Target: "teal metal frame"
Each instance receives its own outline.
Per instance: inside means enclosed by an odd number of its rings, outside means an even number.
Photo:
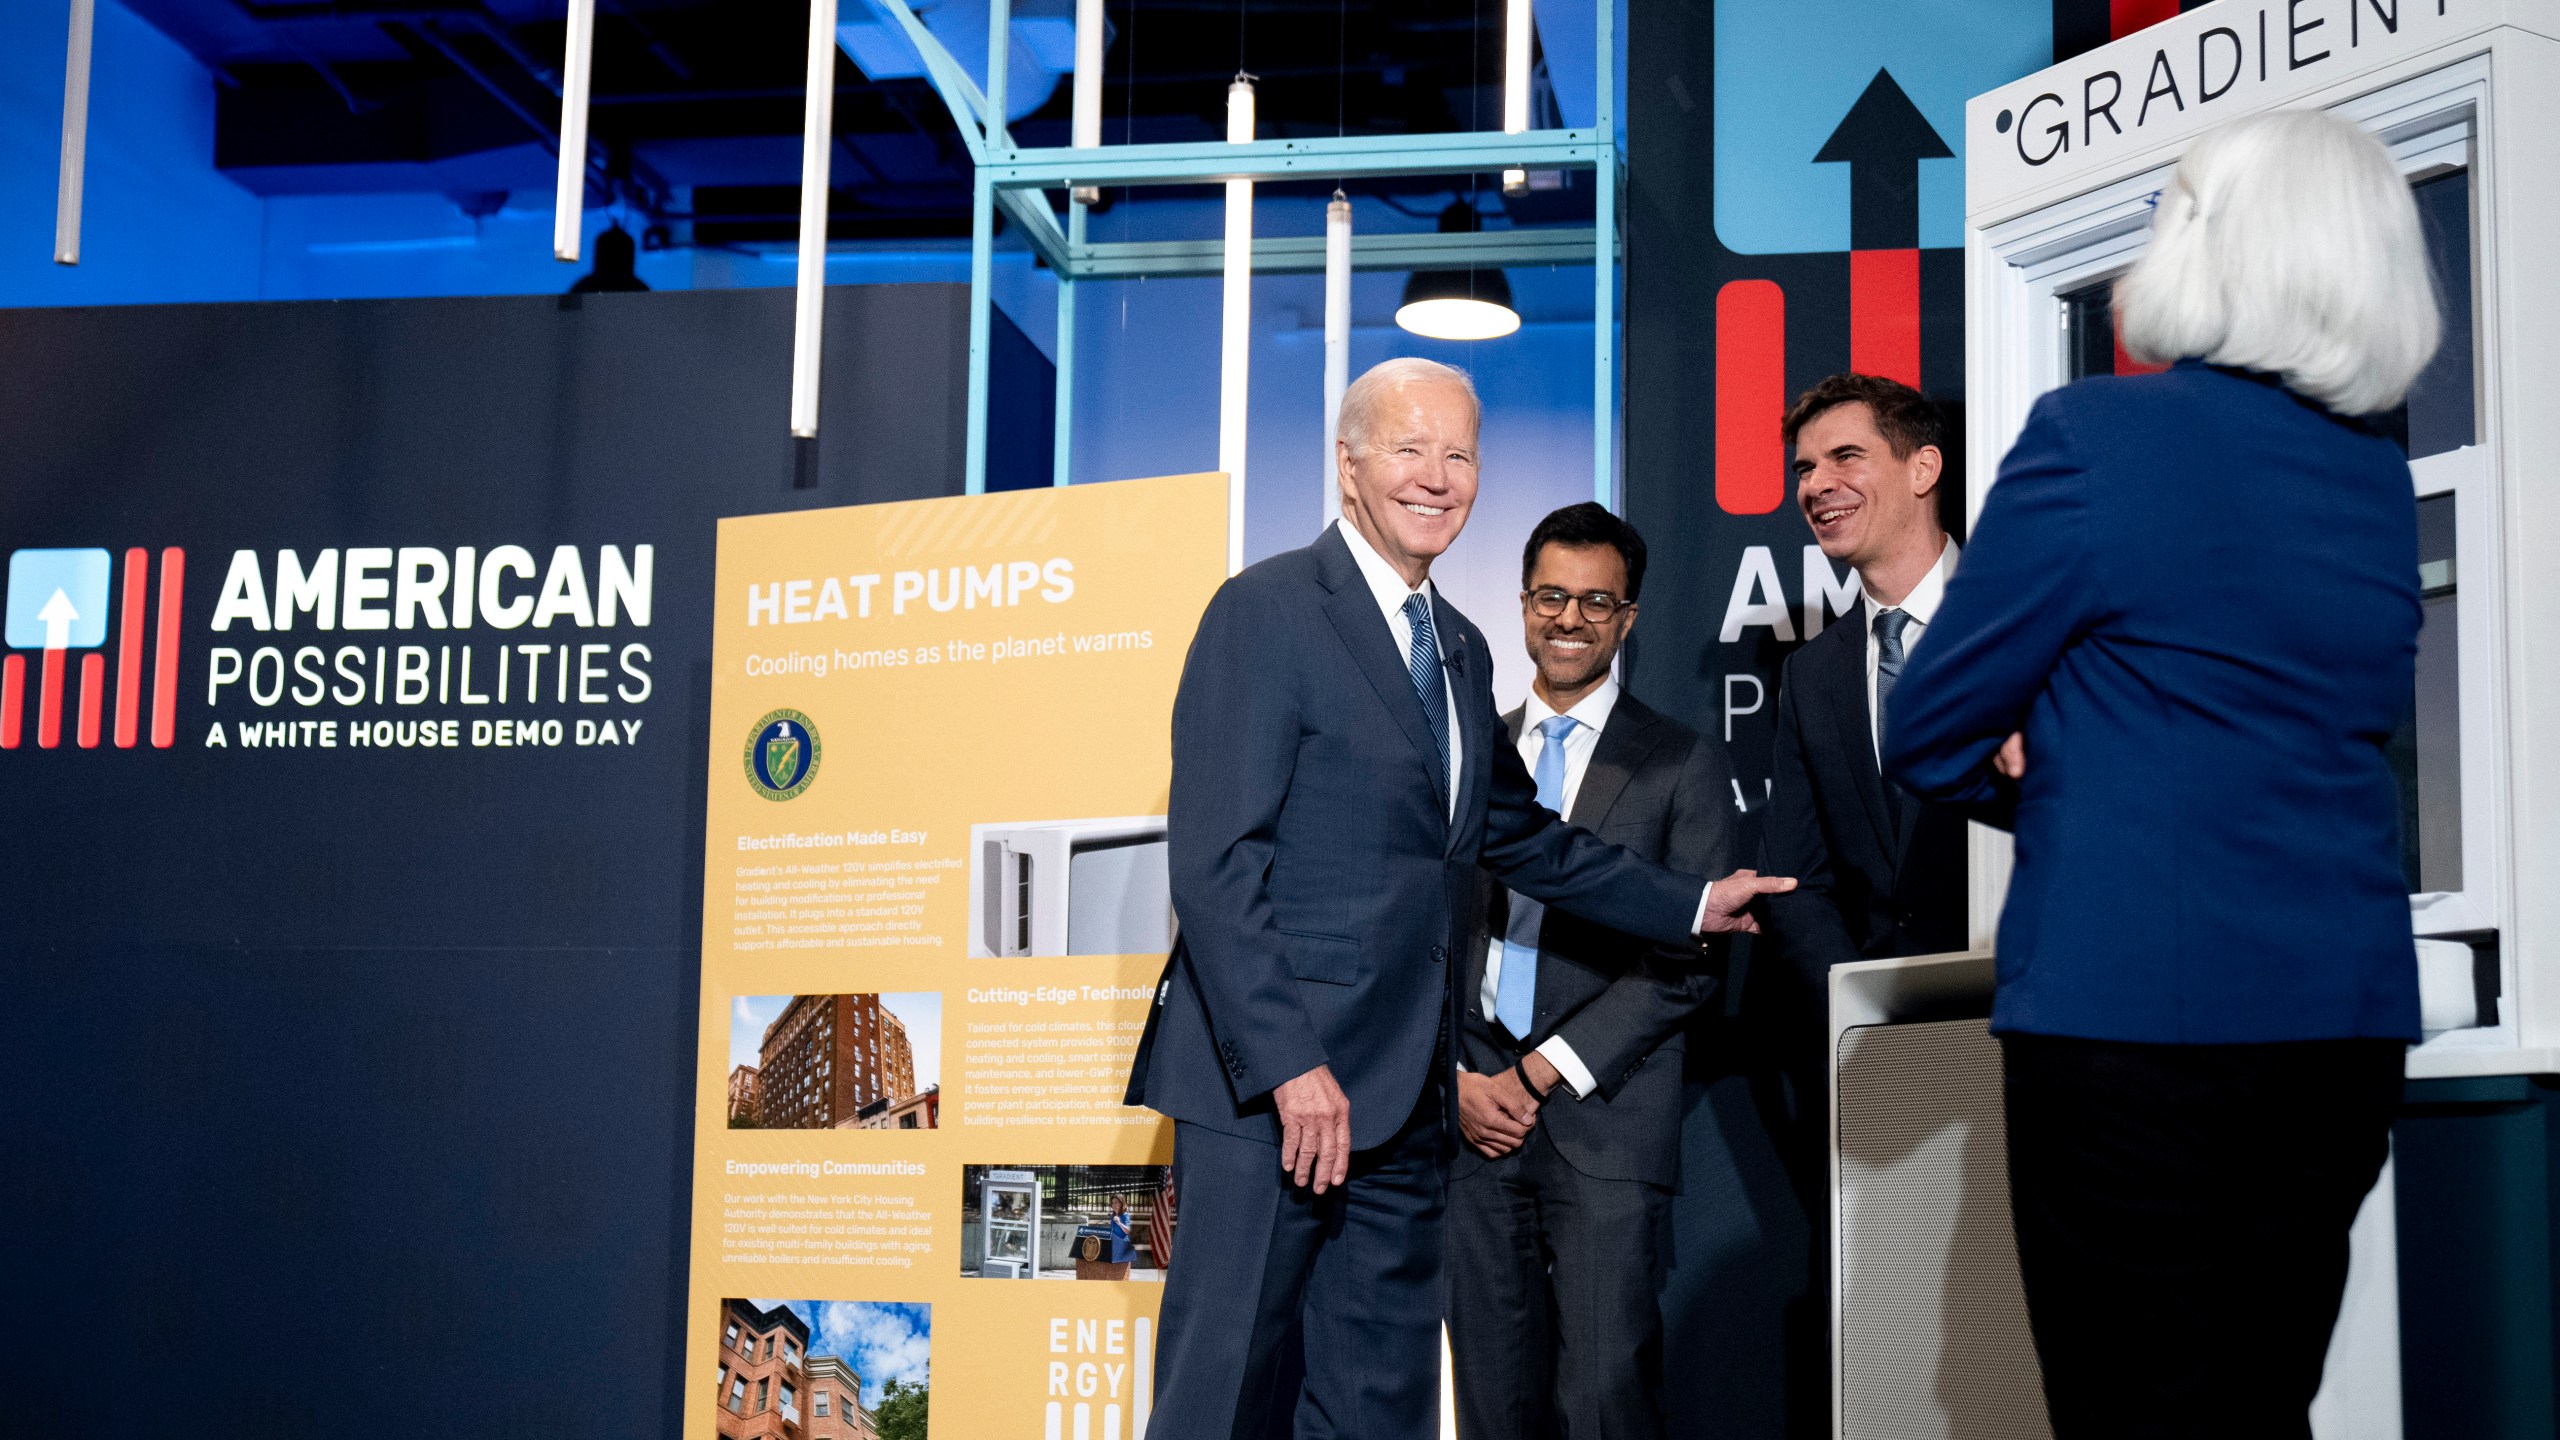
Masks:
[[[1219,274],[1224,250],[1219,240],[1096,243],[1086,239],[1086,206],[1072,200],[1073,187],[1202,184],[1240,178],[1259,180],[1472,174],[1505,170],[1591,170],[1596,180],[1594,227],[1354,237],[1352,264],[1362,270],[1592,264],[1594,271],[1594,499],[1615,509],[1620,155],[1616,139],[1614,2],[1597,0],[1597,106],[1594,126],[1555,130],[1283,139],[1240,144],[1215,142],[1017,149],[1003,123],[1009,40],[1010,0],[990,0],[989,86],[982,91],[902,0],[868,0],[906,33],[962,135],[974,165],[965,490],[973,495],[985,491],[994,216],[999,207],[1058,278],[1054,484],[1069,484],[1074,386],[1076,294],[1080,281]],[[1324,267],[1323,237],[1256,238],[1253,267],[1256,274],[1320,273]],[[1062,228],[1041,191],[1069,189],[1068,219]]]

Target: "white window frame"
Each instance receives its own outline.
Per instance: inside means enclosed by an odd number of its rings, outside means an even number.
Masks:
[[[2519,1045],[2517,956],[2513,947],[2506,689],[2507,591],[2495,400],[2500,391],[2495,248],[2482,243],[2497,227],[2489,55],[2476,54],[2326,106],[2380,134],[2411,183],[2458,168],[2471,170],[2475,444],[2412,463],[2413,494],[2456,496],[2463,889],[2411,896],[2414,936],[2497,936],[2501,971],[2498,1025],[2445,1032],[2412,1053],[2410,1074],[2495,1073]],[[2069,381],[2068,294],[2127,270],[2147,243],[2152,207],[2175,166],[2171,155],[2144,169],[1999,223],[1974,228],[1969,236],[1968,523],[1978,517],[2001,462],[2038,396]],[[1992,947],[2011,866],[2010,836],[1977,824],[1971,844],[1971,943]]]

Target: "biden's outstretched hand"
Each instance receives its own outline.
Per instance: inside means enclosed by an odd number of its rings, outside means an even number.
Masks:
[[[1762,876],[1750,869],[1741,869],[1710,885],[1701,910],[1697,929],[1700,934],[1733,933],[1758,933],[1761,925],[1751,909],[1762,897],[1792,891],[1798,884],[1793,877]]]
[[[1327,1066],[1321,1065],[1282,1084],[1273,1091],[1275,1108],[1282,1127],[1280,1164],[1298,1186],[1310,1187],[1316,1195],[1346,1182],[1350,1155],[1349,1101]]]

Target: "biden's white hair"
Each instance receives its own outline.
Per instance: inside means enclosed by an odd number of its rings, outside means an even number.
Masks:
[[[1421,357],[1398,357],[1385,360],[1367,370],[1346,388],[1337,417],[1336,437],[1356,452],[1371,444],[1378,400],[1388,391],[1411,383],[1440,383],[1454,385],[1464,393],[1474,413],[1473,422],[1481,425],[1481,403],[1467,371]]]
[[[2275,374],[2291,389],[2345,415],[2386,412],[2400,402],[2439,346],[2441,326],[2427,257],[2410,191],[2381,142],[2357,125],[2321,111],[2279,111],[2234,120],[2203,133],[2185,153],[2157,204],[2148,250],[2114,291],[2120,339],[2128,353],[2156,364],[2188,358]]]

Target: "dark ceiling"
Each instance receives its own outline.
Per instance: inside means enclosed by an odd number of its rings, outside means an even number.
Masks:
[[[555,163],[564,0],[127,0],[216,73],[216,166],[258,194],[421,191],[444,194],[473,214],[494,210],[509,190],[549,188]],[[1502,0],[1107,0],[1105,143],[1220,138],[1227,85],[1240,65],[1257,76],[1262,135],[1432,133],[1498,124]],[[619,201],[644,220],[651,247],[778,241],[795,233],[808,9],[803,0],[598,0],[590,128],[590,205]],[[921,78],[871,79],[838,52],[830,235],[841,240],[965,236],[969,217],[970,162],[941,100]],[[1066,144],[1071,85],[1062,81],[1039,108],[1011,125],[1017,145]],[[1417,178],[1362,187],[1420,216],[1450,181]],[[1588,218],[1588,199],[1579,186],[1539,196],[1540,219]],[[869,19],[861,0],[841,0],[844,20]]]

